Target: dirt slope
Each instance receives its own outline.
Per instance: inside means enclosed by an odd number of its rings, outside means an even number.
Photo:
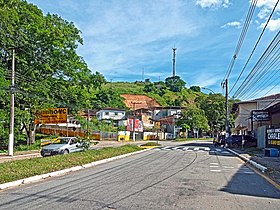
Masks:
[[[121,98],[122,96],[125,100],[124,102],[126,106],[132,110],[137,109],[144,108],[148,108],[156,106],[160,106],[160,104],[158,103],[153,99],[145,95],[139,95],[125,94],[121,94]]]

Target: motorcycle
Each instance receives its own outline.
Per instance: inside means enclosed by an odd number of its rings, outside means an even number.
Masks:
[[[214,147],[219,147],[220,145],[219,140],[215,138],[214,137],[213,142]]]

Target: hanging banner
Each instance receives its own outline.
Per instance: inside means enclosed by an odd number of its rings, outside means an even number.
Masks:
[[[48,109],[36,112],[35,115],[34,125],[35,124],[54,124],[63,123],[67,123],[67,117],[68,109],[66,108],[50,108]]]

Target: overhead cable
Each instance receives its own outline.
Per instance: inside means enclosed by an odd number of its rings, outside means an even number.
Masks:
[[[230,90],[229,93],[230,94],[232,90],[233,90],[243,73],[252,57],[262,37],[267,27],[269,22],[277,7],[279,2],[279,0],[278,0],[275,5],[268,19],[267,20],[265,25],[256,43],[255,44],[255,45],[252,51],[243,68],[234,84]]]
[[[246,19],[239,38],[238,43],[234,52],[234,54],[230,63],[227,71],[223,80],[224,81],[228,78],[231,73],[233,67],[236,59],[240,50],[244,40],[250,24],[251,22],[252,17],[254,13],[258,0],[252,0],[250,5],[249,10],[247,14]]]
[[[256,93],[255,89],[259,89],[265,88],[265,85],[262,86],[263,83],[268,82],[269,74],[271,78],[272,77],[276,74],[275,71],[277,70],[280,63],[280,56],[279,51],[280,53],[280,47],[278,47],[278,49],[271,57],[263,66],[259,68],[260,70],[254,74],[254,77],[250,83],[250,86],[248,83],[246,89],[247,90],[243,89],[244,94],[250,95],[250,91],[251,93],[251,95]],[[264,81],[260,84],[259,83],[260,81]]]
[[[278,32],[274,38],[265,51],[259,59],[253,68],[242,83],[234,94],[233,97],[236,98],[243,92],[246,90],[246,86],[247,87],[251,84],[256,73],[266,61],[273,52],[276,48],[276,50],[278,49],[277,47],[279,44],[280,32]]]

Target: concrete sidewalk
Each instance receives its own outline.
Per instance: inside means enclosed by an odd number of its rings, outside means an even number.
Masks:
[[[240,158],[244,161],[260,171],[265,175],[269,177],[272,180],[280,187],[280,157],[268,157],[264,156],[264,151],[259,149],[253,148],[246,148],[242,149],[226,149],[228,150]]]

